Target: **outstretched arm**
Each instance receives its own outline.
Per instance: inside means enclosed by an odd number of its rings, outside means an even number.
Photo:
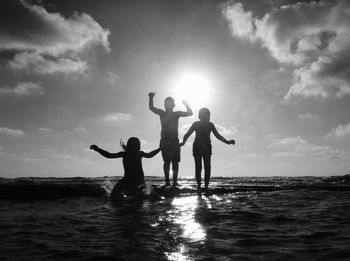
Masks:
[[[163,111],[161,109],[154,107],[154,104],[153,99],[155,95],[155,92],[150,92],[149,94],[148,92],[149,100],[149,109],[156,114],[160,115],[159,114]]]
[[[227,144],[231,144],[234,145],[235,143],[235,141],[233,140],[228,140],[224,138],[224,137],[219,134],[214,124],[212,124],[212,128],[211,129],[215,137],[219,140]]]
[[[192,125],[185,135],[184,134],[183,140],[180,144],[180,146],[184,146],[187,140],[191,135],[194,131],[194,124],[192,124]]]
[[[160,149],[161,148],[158,148],[152,151],[147,153],[145,152],[143,152],[142,156],[146,158],[151,158],[155,156],[155,155],[159,153]]]
[[[186,107],[186,111],[185,112],[181,112],[180,115],[181,117],[185,117],[192,116],[193,114],[192,110],[189,105],[187,101],[183,100],[182,101],[182,102],[185,106]]]
[[[118,158],[123,157],[123,156],[125,152],[111,153],[100,148],[96,145],[92,145],[91,144],[90,149],[95,151],[102,155],[103,156],[107,158]]]

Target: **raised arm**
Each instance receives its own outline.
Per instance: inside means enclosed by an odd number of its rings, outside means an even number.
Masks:
[[[234,145],[235,143],[235,141],[233,140],[228,140],[224,138],[224,137],[219,134],[214,124],[211,124],[211,129],[215,137],[219,140],[227,144],[231,144]]]
[[[188,131],[186,133],[183,138],[183,140],[180,144],[180,146],[183,146],[186,142],[187,140],[191,135],[194,131],[195,130],[194,125],[193,123],[192,125]]]
[[[180,112],[180,117],[185,117],[192,116],[193,114],[192,110],[189,105],[187,101],[183,100],[182,101],[182,102],[185,106],[186,107],[186,111],[185,112],[181,111],[183,112]]]
[[[160,149],[161,148],[158,148],[152,151],[147,153],[145,152],[143,152],[142,156],[146,158],[151,158],[155,156],[155,155],[159,153]]]
[[[91,144],[90,149],[95,151],[102,155],[103,156],[107,158],[119,158],[123,157],[123,156],[125,152],[111,153],[100,148],[96,145],[92,145]]]
[[[153,99],[155,95],[155,92],[150,92],[149,94],[148,92],[149,100],[149,109],[156,114],[160,115],[162,111],[161,109],[154,107],[154,104]]]

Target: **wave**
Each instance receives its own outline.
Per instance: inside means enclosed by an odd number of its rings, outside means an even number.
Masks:
[[[75,183],[71,183],[61,182],[54,183],[50,177],[50,182],[39,182],[35,177],[35,180],[31,180],[27,178],[24,179],[17,179],[10,182],[0,182],[0,199],[30,200],[41,199],[49,199],[71,197],[80,197],[84,196],[91,197],[100,197],[106,195],[107,191],[102,185],[93,183],[86,183],[84,178],[80,179],[75,179]]]
[[[88,178],[79,177],[69,178],[39,178],[30,177],[11,179],[0,178],[0,199],[28,200],[41,199],[47,199],[77,197],[97,197],[108,196],[111,191],[113,186],[121,177],[110,177]],[[214,194],[223,194],[241,192],[268,192],[286,190],[317,190],[340,191],[350,191],[350,174],[341,176],[321,177],[235,177],[231,178],[215,177],[211,180],[210,187],[210,191]],[[163,177],[146,177],[148,183],[151,183],[158,194],[165,197],[171,197],[181,195],[196,194],[196,190],[195,183],[193,178],[179,179],[180,187],[175,190],[166,190],[159,184],[163,183]]]

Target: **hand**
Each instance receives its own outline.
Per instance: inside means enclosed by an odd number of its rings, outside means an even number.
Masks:
[[[227,143],[230,144],[235,145],[235,140],[231,140]]]
[[[148,94],[149,98],[153,98],[155,96],[156,92],[149,92]]]
[[[188,105],[188,101],[186,100],[181,100],[184,105]]]
[[[91,150],[97,151],[99,149],[97,145],[91,145],[90,147],[90,151]]]

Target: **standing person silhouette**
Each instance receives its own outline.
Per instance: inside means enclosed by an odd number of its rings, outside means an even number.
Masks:
[[[201,181],[202,159],[204,163],[205,181],[205,195],[211,195],[208,188],[211,174],[211,159],[212,149],[210,135],[213,131],[214,136],[221,141],[227,144],[235,144],[235,140],[227,140],[219,134],[214,124],[210,120],[210,111],[206,108],[201,108],[198,115],[199,121],[194,122],[183,138],[183,140],[180,145],[183,146],[186,142],[190,135],[195,131],[196,135],[193,145],[193,154],[195,162],[195,173],[197,185],[197,193],[200,194],[201,192]]]
[[[182,101],[185,106],[187,110],[185,111],[173,111],[175,105],[173,97],[167,97],[164,102],[165,111],[161,109],[154,107],[153,100],[156,92],[151,92],[148,94],[149,98],[149,109],[160,117],[161,125],[161,134],[160,147],[164,163],[163,167],[165,178],[165,186],[170,186],[169,174],[170,170],[170,163],[172,164],[173,180],[173,187],[177,187],[177,181],[180,158],[180,148],[178,136],[178,122],[180,117],[185,117],[192,116],[193,113],[190,107],[186,101]]]

